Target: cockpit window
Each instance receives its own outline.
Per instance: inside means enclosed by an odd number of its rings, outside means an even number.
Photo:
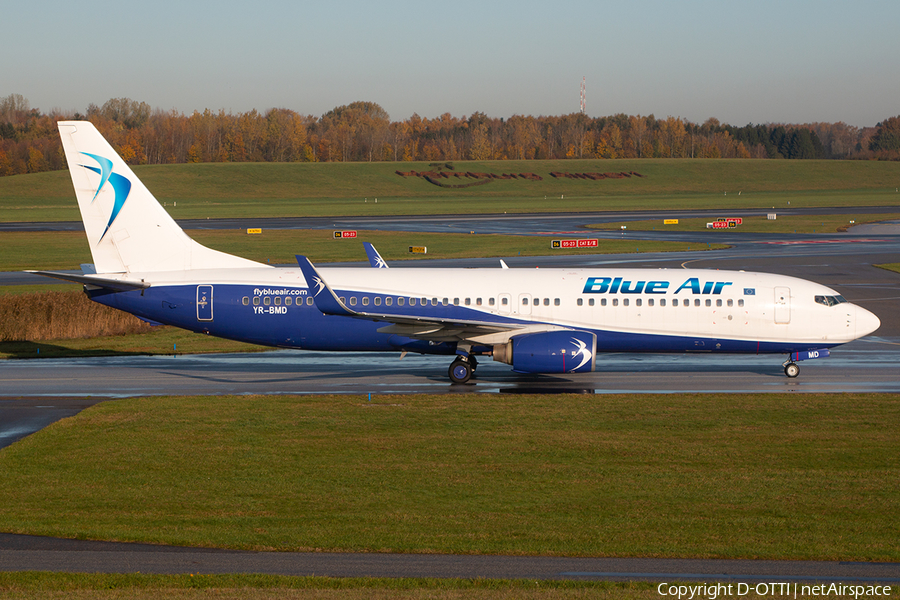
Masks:
[[[847,301],[844,297],[840,295],[833,296],[815,295],[815,302],[827,306],[832,306],[843,303],[846,303]]]

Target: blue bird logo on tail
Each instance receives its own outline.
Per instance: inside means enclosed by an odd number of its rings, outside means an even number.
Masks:
[[[81,166],[100,175],[100,182],[94,195],[91,201],[93,203],[106,183],[109,182],[112,186],[114,190],[114,201],[112,211],[106,227],[103,232],[98,241],[102,240],[117,217],[129,195],[132,185],[131,181],[125,177],[113,172],[113,165],[112,161],[104,157],[84,152],[81,153],[95,160],[100,166],[100,168],[86,165]]]

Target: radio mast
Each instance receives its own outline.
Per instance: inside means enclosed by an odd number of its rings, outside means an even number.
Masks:
[[[583,115],[586,111],[586,102],[585,83],[585,79],[584,75],[581,83],[580,98],[580,110]]]

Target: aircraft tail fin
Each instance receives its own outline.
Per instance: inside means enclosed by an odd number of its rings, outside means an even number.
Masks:
[[[97,273],[114,273],[172,271],[200,269],[260,267],[262,264],[207,248],[191,239],[172,218],[93,125],[86,121],[60,121],[58,126],[69,169]]]

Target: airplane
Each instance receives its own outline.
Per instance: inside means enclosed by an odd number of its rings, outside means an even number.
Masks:
[[[305,256],[297,255],[297,267],[275,267],[210,249],[189,238],[89,121],[60,121],[58,127],[94,263],[82,266],[82,274],[41,271],[30,272],[80,283],[90,300],[137,315],[142,319],[220,337],[276,347],[328,351],[408,352],[454,357],[447,372],[452,383],[463,384],[472,377],[481,356],[508,364],[518,373],[578,373],[594,371],[600,352],[694,353],[723,354],[784,354],[784,374],[797,377],[799,361],[827,357],[831,348],[872,333],[881,325],[878,317],[827,287],[794,277],[752,272],[690,269],[546,269],[500,268],[390,268],[369,243],[366,247],[370,268],[318,268]]]

